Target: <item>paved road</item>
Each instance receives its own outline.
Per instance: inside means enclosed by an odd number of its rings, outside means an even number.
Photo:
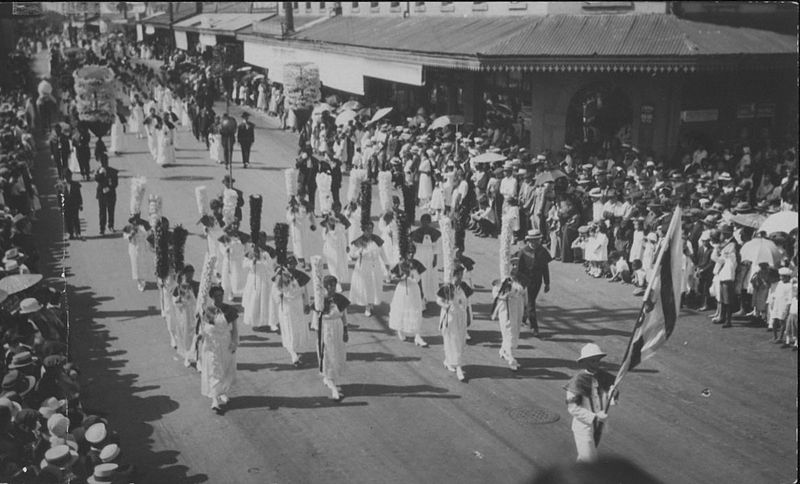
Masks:
[[[433,311],[424,321],[431,347],[425,350],[397,340],[387,328],[387,303],[366,319],[359,307],[353,311],[344,402],[332,403],[314,368],[294,369],[277,336],[244,328],[238,356],[238,379],[228,413],[219,417],[210,412],[208,399],[200,396],[198,374],[183,367],[170,350],[154,282],[141,294],[130,277],[126,243],[119,235],[99,237],[93,182],[84,184],[86,242],[69,242],[64,260],[68,282],[73,344],[90,388],[87,407],[107,413],[112,425],[121,431],[124,455],[144,469],[147,483],[278,483],[299,482],[406,483],[411,482],[512,483],[525,481],[546,465],[571,462],[575,456],[562,387],[576,369],[574,361],[584,342],[597,341],[609,354],[608,369],[616,370],[639,305],[628,287],[588,279],[578,265],[552,264],[552,292],[540,298],[543,339],[523,337],[519,353],[522,370],[513,375],[498,360],[499,334],[496,324],[486,318],[491,302],[487,287],[496,274],[496,240],[467,237],[467,254],[476,259],[477,320],[466,358],[469,383],[460,383],[442,367],[443,352]],[[796,476],[796,436],[797,354],[771,344],[763,330],[740,324],[723,332],[703,315],[687,310],[666,347],[626,380],[620,405],[614,409],[600,452],[625,456],[667,482],[792,482]],[[224,172],[184,128],[177,137],[178,165],[159,169],[148,155],[145,141],[126,135],[127,153],[110,161],[121,173],[117,219],[127,216],[130,177],[142,175],[148,178],[148,191],[164,197],[164,213],[173,224],[182,222],[192,234],[187,244],[186,261],[200,267],[204,248],[194,202],[194,187],[203,184],[217,194]],[[285,194],[282,170],[294,156],[297,137],[276,128],[275,122],[258,117],[252,169],[236,169],[237,186],[246,192],[265,195],[263,227],[284,220]],[[38,231],[52,252],[52,273],[58,274],[61,224],[51,196]],[[40,164],[37,177],[52,180],[54,170]],[[555,423],[535,424],[540,417],[560,417]],[[43,182],[42,192],[53,193],[49,183]],[[383,301],[390,300],[390,288],[385,288]]]

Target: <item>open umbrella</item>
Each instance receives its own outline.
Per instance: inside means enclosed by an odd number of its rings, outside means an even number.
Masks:
[[[506,158],[503,154],[488,152],[479,155],[471,159],[471,163],[474,165],[492,163],[506,160]]]
[[[543,172],[536,176],[535,183],[537,185],[543,185],[549,182],[554,182],[558,179],[567,176],[560,170],[548,170]]]
[[[329,104],[325,103],[320,103],[313,108],[312,114],[319,115],[326,111],[331,113],[334,109]]]
[[[350,110],[357,111],[363,108],[363,106],[359,101],[355,100],[351,100],[346,102],[340,107],[343,111],[346,110]]]
[[[757,213],[753,213],[751,214],[739,214],[731,215],[729,218],[730,221],[736,224],[756,229],[762,225],[766,219],[765,215]]]
[[[394,109],[391,107],[385,107],[387,108],[382,108],[377,111],[372,117],[369,123],[373,123],[383,118],[389,114]]]
[[[20,274],[8,276],[0,280],[0,291],[4,292],[8,295],[12,295],[28,289],[38,283],[43,277],[41,274]]]
[[[252,66],[244,66],[237,69],[238,72],[248,72],[252,70]]]
[[[441,128],[445,127],[449,125],[459,125],[464,124],[465,120],[463,115],[445,115],[439,117],[435,119],[427,129],[429,130]]]
[[[782,211],[769,216],[759,228],[758,231],[763,231],[769,234],[776,232],[781,232],[790,233],[798,228],[798,213],[793,211]]]
[[[335,120],[336,125],[347,125],[348,123],[356,118],[357,114],[354,110],[345,110],[338,114]]]
[[[252,79],[257,80],[264,79],[265,77],[266,76],[262,74],[258,74]]]
[[[784,251],[780,248],[771,240],[764,238],[754,238],[743,245],[740,252],[742,261],[751,261],[753,265],[757,265],[762,262],[766,262],[773,266],[777,265],[782,259],[784,255]]]

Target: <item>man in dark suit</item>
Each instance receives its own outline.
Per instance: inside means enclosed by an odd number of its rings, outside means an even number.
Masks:
[[[199,115],[199,127],[201,139],[205,143],[207,148],[209,148],[209,135],[214,124],[215,120],[215,116],[214,111],[209,107],[205,107]]]
[[[242,155],[242,159],[244,168],[247,168],[249,164],[251,147],[254,142],[254,124],[249,121],[249,113],[245,112],[242,115],[242,122],[237,127],[237,131],[236,136],[240,145]]]
[[[72,172],[68,169],[64,169],[64,179],[58,183],[58,191],[61,197],[62,205],[64,213],[66,229],[70,240],[77,239],[84,240],[81,234],[79,212],[83,210],[83,202],[80,189],[80,183],[72,181]]]
[[[70,137],[63,133],[60,125],[56,124],[53,129],[53,133],[49,140],[51,155],[58,171],[59,177],[63,177],[64,171],[68,165],[69,158],[71,151]]]
[[[314,207],[317,186],[316,181],[316,176],[319,171],[319,161],[314,157],[310,155],[310,148],[300,152],[300,155],[296,162],[296,167],[299,172],[298,182],[300,186],[299,195],[306,195],[310,207]]]
[[[187,113],[191,123],[192,132],[197,141],[201,141],[200,135],[201,131],[200,126],[201,113],[196,102],[192,96],[188,103],[187,109]]]
[[[528,299],[528,304],[526,318],[529,322],[534,336],[539,337],[538,322],[536,312],[536,299],[543,283],[545,293],[550,291],[550,281],[548,264],[551,259],[550,253],[541,245],[542,235],[539,231],[533,229],[528,231],[525,238],[526,246],[518,254],[519,259],[518,266],[519,281],[527,289]]]
[[[711,237],[700,238],[695,273],[698,283],[698,292],[702,298],[703,303],[699,310],[704,311],[710,309],[709,304],[709,300],[710,296],[709,291],[712,281],[715,262],[712,258],[712,254],[714,249],[711,243]]]
[[[111,233],[115,232],[114,225],[114,215],[116,200],[116,189],[118,185],[118,171],[108,166],[108,158],[105,154],[101,159],[101,167],[94,176],[97,183],[96,192],[96,197],[98,201],[99,215],[100,234],[104,236],[106,227]]]

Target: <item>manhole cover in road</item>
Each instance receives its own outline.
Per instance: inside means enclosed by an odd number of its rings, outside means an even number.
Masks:
[[[518,423],[533,425],[547,424],[556,422],[561,418],[558,414],[541,407],[534,405],[529,405],[527,406],[508,409],[509,416]]]

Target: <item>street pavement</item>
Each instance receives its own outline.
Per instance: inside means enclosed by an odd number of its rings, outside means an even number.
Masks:
[[[552,291],[539,297],[541,340],[524,333],[517,353],[523,369],[513,374],[498,357],[500,335],[496,322],[487,319],[491,303],[490,283],[497,275],[497,240],[468,237],[466,254],[475,259],[475,321],[464,367],[470,382],[461,383],[443,367],[442,339],[437,334],[438,312],[430,305],[424,333],[432,347],[424,349],[400,341],[387,329],[391,287],[384,287],[383,303],[369,319],[355,306],[349,314],[351,327],[343,402],[332,402],[313,364],[296,370],[277,335],[240,326],[241,345],[237,352],[238,375],[227,414],[218,417],[210,409],[210,401],[200,395],[199,375],[174,357],[160,312],[154,276],[140,293],[130,275],[126,242],[119,233],[99,237],[94,182],[83,183],[85,241],[64,243],[62,226],[53,195],[54,168],[42,160],[35,171],[46,205],[37,227],[51,276],[59,276],[63,267],[67,283],[72,350],[80,364],[87,389],[86,408],[104,414],[121,435],[124,458],[142,468],[147,483],[291,483],[295,482],[404,483],[415,482],[522,483],[547,466],[573,462],[575,453],[562,387],[577,370],[575,361],[583,344],[596,341],[608,354],[606,369],[617,370],[640,304],[629,287],[588,278],[579,265],[551,263]],[[767,332],[740,321],[727,331],[711,324],[706,314],[685,310],[665,347],[625,379],[618,407],[613,407],[599,452],[627,458],[665,482],[791,483],[796,477],[796,436],[797,354],[770,343]],[[116,227],[122,228],[127,220],[130,178],[147,176],[147,193],[163,196],[164,216],[190,230],[185,259],[200,271],[205,246],[194,200],[194,187],[206,185],[212,197],[222,191],[223,167],[209,160],[208,152],[183,126],[177,136],[177,165],[159,168],[148,154],[146,142],[126,133],[124,154],[110,160],[120,171]],[[282,170],[294,162],[298,136],[278,129],[275,119],[253,116],[257,128],[251,169],[234,168],[237,189],[264,196],[262,226],[268,231],[285,217],[286,196]],[[316,239],[311,247],[318,253],[322,243]]]

